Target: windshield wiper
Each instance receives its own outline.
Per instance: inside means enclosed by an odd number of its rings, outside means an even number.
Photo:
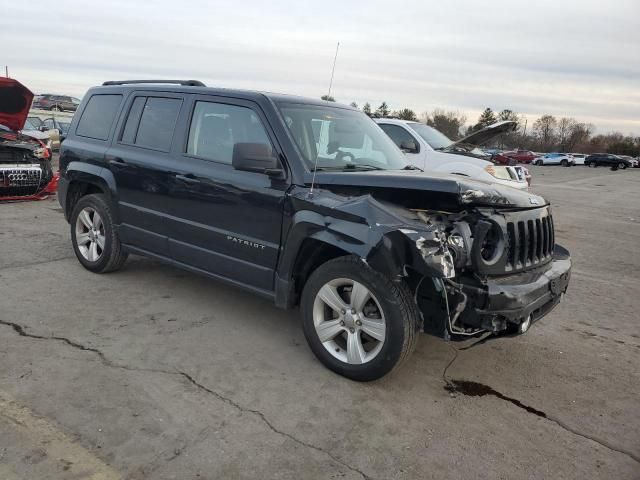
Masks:
[[[366,164],[347,164],[342,167],[342,171],[353,170],[361,169],[370,170],[385,170],[382,168],[377,166]]]

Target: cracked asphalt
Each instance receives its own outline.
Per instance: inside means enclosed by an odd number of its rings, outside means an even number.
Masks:
[[[454,344],[422,335],[415,353],[399,371],[377,383],[357,384],[323,369],[306,346],[295,311],[284,312],[249,293],[139,257],[131,257],[121,272],[98,276],[85,271],[75,259],[69,241],[69,229],[54,198],[39,202],[0,204],[0,479],[216,479],[220,478],[329,479],[432,479],[449,478],[490,479],[640,479],[640,342],[638,285],[640,278],[640,172],[581,168],[533,167],[535,190],[553,201],[557,240],[571,251],[574,261],[572,281],[564,303],[522,337]]]

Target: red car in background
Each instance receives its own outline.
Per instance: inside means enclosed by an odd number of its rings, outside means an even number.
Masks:
[[[42,199],[56,192],[59,175],[53,171],[50,152],[42,141],[22,133],[33,97],[33,93],[15,79],[0,77],[0,201],[6,201]]]
[[[521,149],[515,149],[517,150],[506,151],[496,154],[492,157],[492,161],[497,164],[506,165],[512,165],[518,163],[526,164],[530,164],[536,157],[534,153],[530,151]]]

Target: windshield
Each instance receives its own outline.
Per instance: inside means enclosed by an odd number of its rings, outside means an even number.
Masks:
[[[42,122],[38,119],[36,119],[32,117],[28,117],[25,122],[25,124],[23,128],[23,130],[37,130],[41,124]]]
[[[432,148],[436,150],[443,149],[450,146],[453,142],[447,137],[443,134],[437,130],[424,124],[420,123],[409,123],[408,125],[429,144]]]
[[[316,164],[318,169],[342,169],[347,170],[382,169],[386,170],[403,169],[408,165],[404,155],[389,138],[371,119],[361,112],[346,109],[302,104],[283,103],[279,105],[286,124],[309,169],[313,169]]]

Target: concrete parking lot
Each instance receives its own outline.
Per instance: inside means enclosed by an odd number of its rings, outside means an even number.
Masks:
[[[414,354],[401,370],[377,383],[354,383],[325,370],[306,346],[296,311],[284,312],[248,293],[140,257],[131,257],[122,272],[92,275],[75,260],[69,239],[69,230],[56,199],[26,203],[0,204],[0,479],[219,479],[223,478],[334,479],[470,478],[475,479],[640,479],[640,253],[640,170],[613,172],[607,169],[533,167],[534,190],[552,200],[558,241],[571,251],[574,261],[573,279],[564,302],[525,335],[479,343],[451,344],[423,335]],[[452,392],[448,385],[461,380],[476,382],[474,389]]]

